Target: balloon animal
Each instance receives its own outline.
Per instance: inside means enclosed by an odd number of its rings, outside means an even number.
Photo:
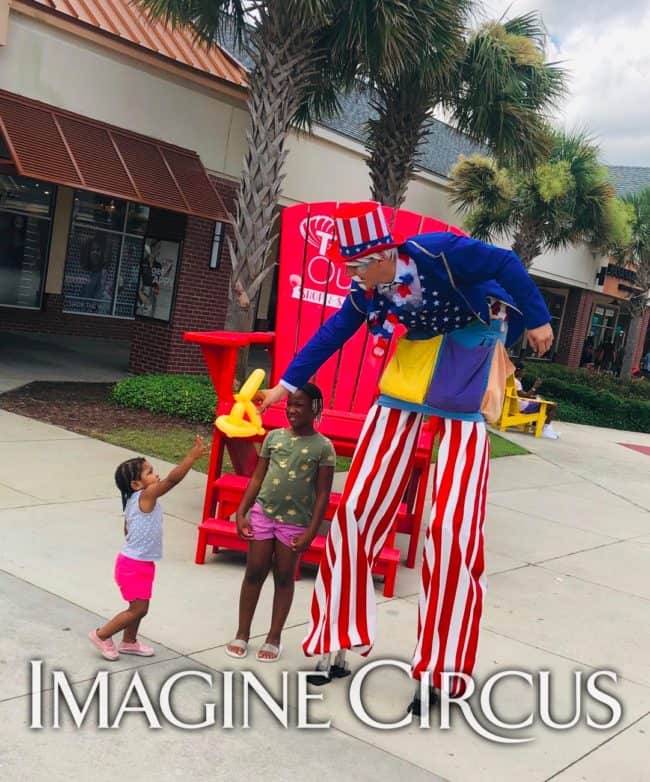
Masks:
[[[264,370],[256,369],[251,374],[239,391],[234,396],[235,403],[229,414],[218,416],[215,425],[227,436],[233,438],[241,438],[265,434],[260,416],[252,400],[257,392],[265,376]]]

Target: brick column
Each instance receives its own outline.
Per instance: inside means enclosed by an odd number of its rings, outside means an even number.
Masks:
[[[571,288],[568,296],[563,321],[563,326],[558,347],[557,356],[558,362],[573,368],[579,367],[584,342],[590,323],[590,317],[593,301],[593,292],[585,290]]]
[[[214,222],[189,215],[187,223],[176,287],[176,292],[171,321],[167,323],[135,319],[129,369],[136,373],[171,373],[204,374],[206,370],[199,347],[183,342],[184,331],[223,329],[227,310],[229,280],[232,267],[225,237],[219,268],[210,270],[209,265],[212,249]],[[213,179],[227,207],[231,209],[235,185],[220,180]]]

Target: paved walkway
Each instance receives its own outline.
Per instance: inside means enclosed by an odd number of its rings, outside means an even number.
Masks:
[[[112,665],[100,660],[86,640],[86,632],[122,607],[111,571],[122,528],[119,500],[111,480],[116,464],[131,454],[122,449],[0,410],[0,731],[0,778],[8,782],[137,779],[166,780],[321,779],[335,775],[342,780],[433,780],[507,782],[640,782],[650,780],[650,578],[650,456],[619,446],[621,442],[649,446],[650,436],[566,424],[558,443],[512,435],[535,453],[493,460],[487,524],[489,586],[479,652],[478,679],[508,668],[551,672],[553,718],[566,721],[572,714],[571,678],[573,670],[615,669],[621,678],[609,688],[624,705],[622,720],[608,731],[586,727],[584,714],[573,730],[553,731],[536,724],[509,735],[534,737],[532,742],[508,747],[478,737],[454,711],[451,730],[440,730],[434,710],[431,729],[376,730],[363,725],[347,704],[349,679],[322,690],[324,701],[309,704],[312,721],[333,720],[329,731],[282,729],[259,703],[252,706],[250,730],[221,728],[221,671],[242,668],[256,672],[276,694],[280,692],[280,672],[308,668],[299,650],[314,577],[308,572],[299,583],[284,640],[284,657],[278,666],[231,660],[223,651],[235,628],[243,558],[233,553],[212,557],[202,568],[193,564],[195,527],[200,511],[204,476],[194,473],[164,500],[166,519],[165,558],[160,565],[150,614],[143,622],[143,635],[157,646],[154,659],[124,658]],[[99,730],[90,721],[78,732],[67,718],[61,731],[51,728],[49,671],[62,669],[84,695],[97,670],[109,668],[113,709],[136,669],[152,695],[172,672],[201,668],[214,675],[215,689],[195,678],[178,683],[173,701],[177,715],[190,722],[202,719],[202,703],[217,701],[217,727],[204,730],[146,729],[142,715],[127,713],[119,730]],[[408,657],[414,640],[418,572],[400,568],[396,599],[386,600],[377,589],[379,638],[370,660]],[[412,685],[398,670],[372,674],[363,692],[368,709],[377,720],[400,719]],[[522,720],[534,706],[534,692],[523,682],[510,680],[494,687],[494,709],[504,721]],[[44,660],[43,731],[30,730],[29,659]],[[264,590],[254,626],[254,646],[261,642],[270,615],[271,583]],[[610,712],[587,698],[592,718],[605,722]],[[296,680],[289,675],[290,695],[295,698]],[[291,707],[288,720],[295,725],[297,712]],[[354,668],[364,662],[352,656]]]
[[[119,380],[127,375],[130,346],[128,341],[52,335],[3,332],[0,336],[0,393],[33,381],[63,381],[108,382]]]

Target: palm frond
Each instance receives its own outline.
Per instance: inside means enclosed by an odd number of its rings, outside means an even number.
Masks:
[[[468,211],[480,209],[487,213],[500,213],[510,205],[514,196],[514,185],[506,172],[498,167],[494,160],[484,156],[474,155],[470,157],[461,156],[450,172],[450,201],[462,211]]]
[[[208,45],[214,43],[228,28],[233,31],[238,44],[242,43],[246,24],[253,22],[255,18],[251,4],[237,0],[132,0],[133,4],[142,9],[144,13],[153,19],[162,21],[173,29],[178,27],[191,29],[196,40]]]
[[[535,42],[539,49],[543,51],[546,44],[547,36],[547,31],[539,14],[535,11],[531,11],[508,20],[504,20],[502,24],[504,29],[508,34],[525,38]]]
[[[497,237],[505,234],[512,229],[512,224],[511,213],[506,210],[499,212],[488,211],[480,209],[476,209],[468,214],[464,221],[464,226],[471,236],[482,241],[491,242]]]
[[[521,165],[530,165],[548,153],[547,134],[547,114],[557,103],[565,92],[565,72],[558,63],[544,63],[545,31],[535,14],[526,14],[503,24],[491,23],[482,26],[468,42],[459,77],[459,94],[453,105],[453,118],[459,130],[492,147],[501,161]]]

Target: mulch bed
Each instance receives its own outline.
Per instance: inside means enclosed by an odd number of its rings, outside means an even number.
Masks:
[[[111,383],[42,382],[38,380],[0,395],[0,409],[39,420],[83,434],[90,435],[115,429],[174,428],[188,428],[188,423],[185,419],[118,406],[110,400]]]

